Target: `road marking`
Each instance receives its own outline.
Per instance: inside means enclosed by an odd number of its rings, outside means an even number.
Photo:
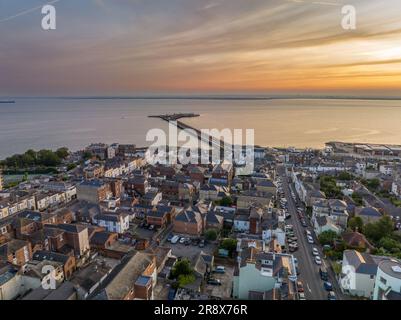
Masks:
[[[310,288],[308,282],[307,284],[307,288],[310,293],[312,293],[312,290]]]

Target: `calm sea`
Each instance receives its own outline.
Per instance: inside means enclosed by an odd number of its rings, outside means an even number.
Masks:
[[[322,147],[326,141],[335,140],[354,142],[364,142],[401,144],[401,101],[343,100],[184,100],[151,100],[147,99],[139,100],[106,99],[102,100],[74,99],[16,99],[16,104],[0,104],[0,158],[29,149],[52,148],[66,146],[73,150],[79,149],[93,142],[119,143],[134,143],[141,146],[147,145],[146,134],[149,129],[157,127],[167,131],[167,125],[160,120],[148,118],[148,115],[177,112],[194,112],[202,115],[198,118],[187,119],[184,121],[198,128],[240,128],[245,129],[250,128],[255,130],[255,142],[260,145],[272,146]]]

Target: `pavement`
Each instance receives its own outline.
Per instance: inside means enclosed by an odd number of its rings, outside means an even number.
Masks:
[[[320,245],[316,243],[316,238],[312,227],[307,218],[308,227],[306,228],[302,226],[298,217],[296,209],[296,205],[291,195],[290,186],[288,182],[288,178],[285,175],[285,170],[283,166],[278,167],[278,172],[281,178],[283,190],[287,199],[289,215],[291,213],[291,219],[287,220],[287,224],[293,224],[294,232],[298,239],[298,243],[299,249],[293,253],[298,261],[298,266],[300,273],[297,279],[303,283],[306,300],[327,300],[328,292],[324,289],[322,281],[319,274],[319,267],[315,262],[312,252],[312,247],[316,247],[320,253],[319,255],[326,265],[329,272],[329,281],[332,283],[337,299],[341,299],[342,295],[335,278],[334,277],[334,273],[330,270],[328,262],[323,259],[324,256]],[[308,244],[306,237],[306,229],[310,230],[314,238],[315,242],[314,244]]]

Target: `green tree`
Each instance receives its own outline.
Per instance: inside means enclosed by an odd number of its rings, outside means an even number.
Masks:
[[[331,230],[330,230],[322,232],[318,237],[319,241],[322,245],[332,245],[335,239],[339,238],[338,237],[337,233]]]
[[[353,179],[354,177],[353,175],[347,172],[341,172],[338,177],[339,181],[340,180],[348,181]]]
[[[382,238],[381,238],[379,242],[379,247],[383,248],[388,251],[392,252],[396,252],[400,250],[401,246],[401,244],[397,241],[387,236]]]
[[[173,277],[174,278],[178,279],[180,275],[191,275],[193,274],[193,270],[191,267],[190,262],[188,259],[185,259],[178,261],[174,266],[171,273]]]
[[[229,251],[230,256],[234,255],[232,254],[236,251],[237,245],[237,240],[232,238],[226,238],[228,239],[224,239],[219,247],[228,251]]]
[[[92,156],[93,156],[91,152],[88,151],[84,151],[83,155],[82,156],[83,160],[85,160],[85,161],[92,158]]]
[[[210,241],[215,241],[217,238],[218,234],[216,230],[214,229],[210,229],[205,231],[205,238]]]
[[[361,195],[359,193],[355,193],[355,191],[352,195],[352,198],[356,204],[356,205],[361,206],[362,206],[363,202]]]
[[[367,188],[372,191],[376,191],[380,185],[380,180],[376,178],[374,179],[367,180],[366,185]]]
[[[195,280],[195,276],[192,274],[187,275],[181,274],[183,275],[179,275],[177,281],[178,279],[178,285],[179,287],[183,287],[189,284],[194,282]]]
[[[349,228],[354,231],[359,231],[360,233],[363,229],[363,221],[361,217],[354,217],[350,219],[349,218],[348,224]]]
[[[28,177],[29,177],[27,172],[25,172],[22,179],[23,182],[28,181]]]
[[[74,163],[69,163],[67,166],[67,170],[69,171],[74,169],[78,166]]]
[[[369,223],[364,226],[364,233],[366,237],[375,242],[379,242],[381,238],[388,236],[392,236],[394,229],[394,224],[390,217],[386,215],[382,217],[378,221],[373,223]]]
[[[69,153],[69,149],[65,147],[61,147],[63,148],[56,149],[58,150],[55,152],[57,156],[61,159],[66,159],[68,157]]]
[[[219,202],[221,206],[231,206],[233,203],[233,201],[231,197],[226,197],[228,196],[224,197],[219,201],[221,202]]]
[[[34,166],[36,162],[36,154],[37,153],[33,154],[30,152],[25,152],[21,157],[21,165],[25,167],[26,166]],[[32,151],[33,153],[33,150],[29,150]]]
[[[341,188],[336,185],[336,180],[334,177],[328,176],[323,176],[321,177],[320,178],[320,187],[322,192],[324,192],[327,197],[331,198],[342,199],[343,197],[341,190]]]
[[[61,162],[60,158],[53,152],[50,150],[40,150],[38,153],[38,164],[45,166],[56,166],[60,164]]]

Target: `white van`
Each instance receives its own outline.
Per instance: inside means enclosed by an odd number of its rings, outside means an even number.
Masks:
[[[180,237],[176,235],[171,239],[171,243],[173,244],[177,243],[180,238]]]

